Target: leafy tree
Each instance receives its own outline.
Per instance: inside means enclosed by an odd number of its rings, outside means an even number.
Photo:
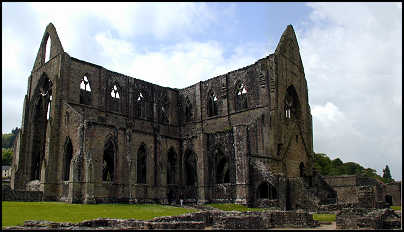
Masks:
[[[12,148],[15,140],[20,130],[20,128],[16,127],[17,128],[13,129],[11,133],[2,134],[2,148]]]
[[[391,175],[390,170],[388,165],[386,165],[386,166],[383,170],[383,178],[385,181],[385,182],[389,183],[393,181],[394,181]]]
[[[11,165],[12,161],[13,151],[11,148],[2,148],[2,165]]]

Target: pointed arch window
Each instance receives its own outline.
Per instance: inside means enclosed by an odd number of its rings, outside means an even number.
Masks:
[[[236,89],[235,94],[236,92],[235,99],[235,107],[236,111],[243,110],[241,109],[245,109],[248,107],[247,102],[247,90],[244,84],[245,83],[240,82],[236,84]]]
[[[300,105],[297,94],[295,89],[292,84],[291,86],[288,87],[286,93],[284,106],[285,114],[285,119],[290,119],[294,118],[298,119],[300,116]]]
[[[192,121],[193,114],[192,113],[192,109],[193,111],[192,105],[188,97],[186,97],[185,104],[185,121],[187,122]]]
[[[196,156],[194,152],[190,150],[187,150],[185,153],[185,161],[184,159],[185,167],[185,184],[188,186],[193,186],[197,185],[197,168],[196,164],[197,164]]]
[[[51,44],[51,40],[50,36],[48,36],[45,48],[45,58],[44,62],[45,61],[44,63],[48,62],[50,59]]]
[[[146,149],[144,144],[142,144],[138,150],[137,157],[137,183],[140,184],[146,184],[147,165],[147,160]]]
[[[117,83],[115,83],[112,87],[110,93],[110,100],[111,98],[110,105],[110,109],[113,111],[117,112],[121,112],[121,100],[122,96],[120,93],[121,89]]]
[[[80,104],[84,104],[89,105],[91,104],[91,89],[89,81],[86,75],[84,75],[81,80],[80,87]]]
[[[162,123],[168,124],[169,122],[169,104],[167,96],[164,96],[160,102],[159,118],[159,122]]]
[[[137,98],[136,96],[135,103],[135,117],[138,118],[146,118],[146,103],[145,99],[144,94],[142,91],[138,91]]]
[[[209,117],[213,116],[218,115],[218,100],[213,90],[210,90],[208,94],[208,115]]]

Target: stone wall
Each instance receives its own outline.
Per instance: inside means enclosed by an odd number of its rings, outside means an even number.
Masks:
[[[2,201],[42,201],[43,193],[40,191],[27,191],[13,190],[9,187],[4,185],[2,187]]]
[[[397,229],[401,228],[401,216],[397,214],[391,209],[375,209],[371,210],[364,208],[344,208],[337,213],[336,218],[336,229]]]
[[[231,212],[212,210],[186,214],[178,216],[172,216],[158,217],[148,221],[115,219],[101,218],[93,220],[88,220],[78,223],[59,223],[44,221],[25,221],[24,227],[9,227],[5,229],[64,229],[68,230],[75,229],[161,229],[204,229],[208,228],[215,229],[264,229],[285,227],[302,228],[310,228],[320,225],[312,219],[312,215],[305,212],[283,211],[244,212],[230,211]]]

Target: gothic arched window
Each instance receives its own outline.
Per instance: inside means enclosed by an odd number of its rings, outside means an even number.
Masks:
[[[159,122],[162,123],[168,124],[169,122],[169,104],[167,96],[163,96],[160,101],[159,118]]]
[[[91,89],[90,84],[86,75],[85,74],[81,80],[80,87],[80,104],[85,104],[90,105],[91,103]]]
[[[110,96],[111,96],[110,100],[111,99],[110,109],[113,111],[120,112],[121,110],[121,100],[120,89],[119,85],[115,83],[111,89]]]
[[[245,109],[248,107],[247,102],[247,90],[244,84],[245,83],[240,82],[236,84],[235,95],[235,107],[236,111],[243,110],[241,109]]]
[[[146,104],[144,95],[142,91],[138,91],[137,98],[136,96],[135,103],[135,117],[138,118],[145,118],[146,116]]]
[[[287,88],[285,99],[285,108],[284,106],[285,114],[285,119],[297,118],[298,119],[300,115],[300,105],[297,94],[295,89],[292,85]]]
[[[209,117],[213,116],[218,115],[218,100],[213,91],[214,90],[210,90],[208,93],[208,115]]]

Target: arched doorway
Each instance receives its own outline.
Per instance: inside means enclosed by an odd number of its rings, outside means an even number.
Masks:
[[[230,172],[229,161],[228,157],[224,155],[222,151],[219,149],[217,149],[215,153],[216,165],[216,171],[215,169],[216,177],[216,184],[229,183],[230,183]]]
[[[258,186],[257,191],[257,199],[269,199],[271,200],[278,199],[278,194],[276,188],[271,184],[266,181],[264,181]]]

